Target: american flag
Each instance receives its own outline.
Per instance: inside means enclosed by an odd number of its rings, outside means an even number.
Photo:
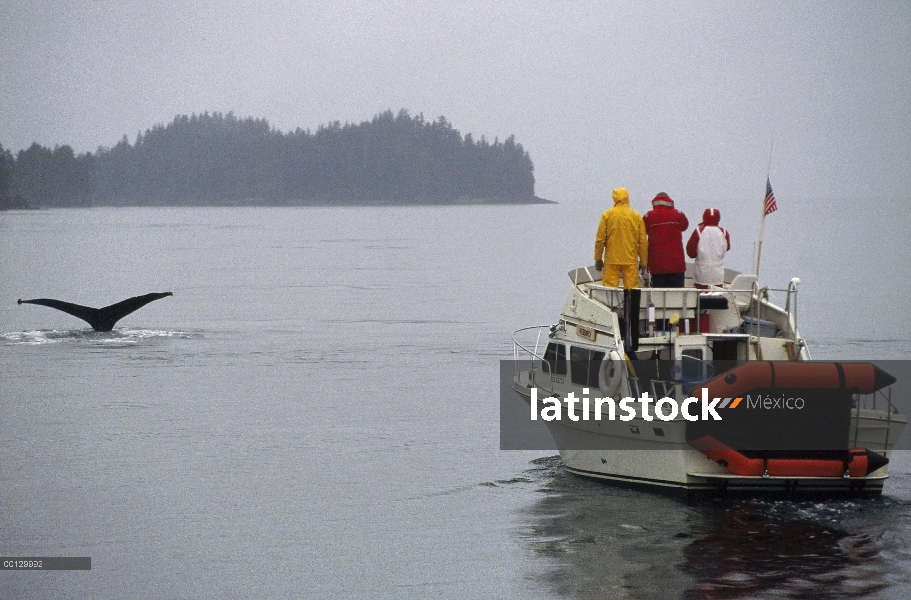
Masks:
[[[777,210],[777,206],[774,194],[772,189],[770,183],[769,179],[767,179],[767,185],[766,194],[764,202],[764,216],[769,214]]]

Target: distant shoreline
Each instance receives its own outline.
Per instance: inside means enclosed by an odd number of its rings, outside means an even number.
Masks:
[[[0,211],[19,210],[36,210],[37,207],[32,206],[26,202],[20,197],[11,198],[9,197],[0,197]]]
[[[547,204],[535,195],[533,163],[528,153],[512,134],[504,140],[475,139],[469,132],[463,135],[443,117],[430,121],[402,110],[397,115],[388,110],[358,124],[332,122],[313,132],[299,129],[285,134],[271,127],[265,119],[238,118],[232,114],[177,115],[171,123],[140,132],[132,144],[126,136],[113,147],[78,155],[68,145],[46,148],[36,143],[14,155],[0,146],[0,196],[17,197],[34,207],[150,206],[251,205],[290,206]]]
[[[305,208],[332,207],[336,208],[349,207],[357,208],[368,207],[420,207],[437,206],[441,207],[458,206],[493,206],[516,205],[545,205],[558,204],[558,202],[535,196],[531,199],[478,199],[472,198],[439,200],[401,201],[383,200],[371,201],[362,199],[349,201],[322,199],[299,200],[284,202],[267,201],[229,202],[201,202],[196,204],[136,203],[118,204],[120,203],[98,204],[90,206],[39,207],[25,206],[5,206],[0,203],[0,212],[7,211],[25,210],[29,211],[74,208],[84,209],[103,208]]]
[[[216,207],[360,207],[387,206],[471,206],[494,205],[524,205],[557,204],[557,202],[535,197],[529,198],[476,198],[466,197],[451,199],[404,199],[384,198],[380,199],[356,198],[312,198],[281,201],[266,199],[254,199],[218,201],[209,200],[194,202],[169,203],[159,202],[137,202],[121,203],[115,202],[93,205],[88,208],[97,207],[188,207],[193,208]]]

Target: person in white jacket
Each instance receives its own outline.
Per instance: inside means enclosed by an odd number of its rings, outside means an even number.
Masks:
[[[695,259],[695,263],[693,279],[695,288],[706,289],[712,286],[721,286],[724,282],[724,255],[730,248],[730,238],[729,233],[718,225],[720,221],[720,213],[718,209],[710,208],[704,211],[703,220],[693,232],[687,244],[687,256]]]

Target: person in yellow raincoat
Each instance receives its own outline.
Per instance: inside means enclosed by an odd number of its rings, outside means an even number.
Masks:
[[[613,191],[614,207],[604,212],[601,217],[596,237],[594,252],[597,269],[603,271],[603,285],[610,287],[617,287],[622,272],[625,289],[639,289],[639,273],[638,268],[640,264],[644,267],[648,264],[648,244],[645,224],[639,213],[630,208],[628,191],[624,188],[618,188]]]

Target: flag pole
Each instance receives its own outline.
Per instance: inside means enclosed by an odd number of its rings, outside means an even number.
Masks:
[[[761,254],[762,240],[764,229],[765,216],[764,211],[760,222],[759,236],[757,246],[756,259],[754,269],[754,274],[758,280],[760,260]]]
[[[755,264],[754,270],[754,274],[758,279],[760,263],[762,243],[765,219],[767,215],[765,200],[768,195],[770,187],[770,173],[773,145],[773,141],[770,147],[770,152],[767,171],[767,184],[766,193],[764,196],[764,200],[761,206],[761,217]]]

